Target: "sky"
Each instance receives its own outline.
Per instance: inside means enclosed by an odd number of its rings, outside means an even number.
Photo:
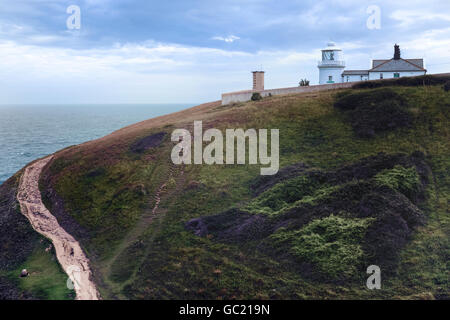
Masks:
[[[251,70],[265,70],[265,88],[296,87],[301,79],[306,78],[317,85],[319,73],[317,67],[321,49],[330,41],[334,41],[344,52],[347,69],[368,69],[371,59],[388,59],[392,57],[394,44],[399,43],[403,58],[424,58],[428,73],[450,72],[450,0],[371,1],[357,0],[298,1],[240,0],[172,0],[168,1],[136,0],[0,0],[0,104],[155,103],[198,103],[220,100],[220,93],[251,89]],[[67,9],[72,5],[80,9],[79,20],[72,19],[73,11]],[[72,29],[76,21],[80,21],[79,28]],[[380,12],[378,20],[374,12]]]

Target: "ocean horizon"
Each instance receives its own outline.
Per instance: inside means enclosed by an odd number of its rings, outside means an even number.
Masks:
[[[0,156],[0,185],[31,161],[67,147],[102,137],[114,131],[137,122],[178,111],[196,105],[192,103],[184,104],[46,104],[24,105],[0,105],[0,148],[2,152]]]

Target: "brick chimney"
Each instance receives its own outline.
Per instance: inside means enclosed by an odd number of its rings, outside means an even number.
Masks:
[[[392,59],[397,60],[401,59],[401,56],[400,49],[399,45],[395,44],[394,47],[394,58]]]
[[[258,91],[263,91],[264,89],[264,71],[252,71],[253,75],[253,90]]]

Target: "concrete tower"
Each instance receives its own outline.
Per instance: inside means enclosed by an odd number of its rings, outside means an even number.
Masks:
[[[253,75],[253,90],[258,91],[263,91],[264,89],[264,71],[252,71]]]
[[[342,72],[344,71],[345,65],[342,50],[338,48],[334,42],[329,42],[327,48],[321,50],[322,52],[322,60],[318,62],[319,74],[319,84],[338,83],[342,83]]]

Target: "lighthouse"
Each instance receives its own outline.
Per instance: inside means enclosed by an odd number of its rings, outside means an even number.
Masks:
[[[326,48],[321,50],[322,52],[322,60],[318,62],[319,74],[319,84],[323,84],[338,83],[342,82],[342,74],[344,70],[345,66],[342,50],[338,48],[334,42],[329,42]]]

